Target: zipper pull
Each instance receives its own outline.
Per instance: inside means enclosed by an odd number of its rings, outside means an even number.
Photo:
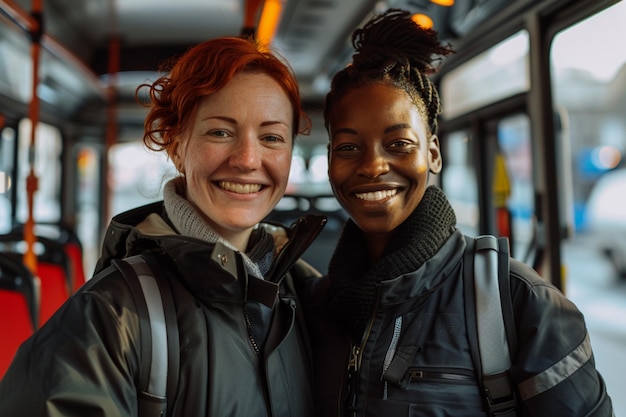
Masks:
[[[356,345],[353,345],[351,350],[350,359],[348,365],[348,371],[349,373],[353,373],[358,372],[359,364],[360,347]]]
[[[347,407],[346,411],[348,416],[357,416],[357,406],[358,376],[360,357],[360,347],[356,345],[353,345],[351,351],[348,366],[347,384],[348,398]]]

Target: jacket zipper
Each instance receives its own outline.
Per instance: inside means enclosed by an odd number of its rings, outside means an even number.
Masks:
[[[363,336],[360,346],[358,346],[351,341],[350,342],[350,356],[347,371],[347,387],[349,398],[347,410],[347,415],[353,417],[357,417],[357,402],[359,379],[363,349],[368,339],[372,329],[378,306],[378,302],[380,295],[380,284],[377,291],[376,301],[367,329]],[[344,414],[340,412],[339,415]]]
[[[260,354],[260,350],[256,341],[252,333],[252,325],[246,308],[244,306],[243,312],[246,325],[247,329],[248,337],[255,352],[258,356]]]
[[[419,380],[431,379],[432,380],[463,381],[475,381],[475,377],[468,375],[444,372],[430,371],[414,368],[409,370],[409,382],[415,382]]]
[[[357,394],[358,386],[357,388],[358,380],[359,365],[361,358],[361,348],[351,342],[351,348],[350,357],[348,365],[347,383],[347,387],[349,395],[348,411],[350,416],[356,416],[356,410]]]

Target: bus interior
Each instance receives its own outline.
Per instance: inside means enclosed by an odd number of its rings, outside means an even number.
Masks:
[[[314,124],[310,134],[297,137],[287,193],[269,219],[288,223],[303,214],[315,212],[327,215],[330,222],[304,258],[324,273],[338,235],[347,217],[333,196],[327,177],[327,137],[322,118],[324,100],[332,76],[351,60],[350,33],[373,15],[389,8],[405,9],[422,17],[456,52],[443,60],[433,80],[439,88],[443,109],[438,128],[444,164],[442,172],[432,179],[448,196],[457,214],[458,227],[469,235],[492,234],[508,237],[513,255],[531,266],[571,298],[584,313],[593,339],[597,365],[606,378],[617,416],[626,413],[626,400],[618,391],[624,385],[626,329],[626,50],[618,45],[626,36],[626,0],[255,0],[0,0],[0,272],[0,290],[22,293],[30,319],[26,324],[0,317],[0,332],[14,333],[19,341],[43,324],[52,312],[92,274],[106,225],[114,214],[159,199],[164,181],[176,174],[172,161],[146,150],[142,142],[145,109],[135,102],[136,86],[160,76],[164,63],[206,38],[252,34],[286,59],[298,77],[305,110]],[[20,262],[27,234],[36,236],[35,255],[40,268],[38,282]],[[1,310],[10,316],[22,301],[7,297]],[[1,356],[10,357],[16,346],[5,346]]]

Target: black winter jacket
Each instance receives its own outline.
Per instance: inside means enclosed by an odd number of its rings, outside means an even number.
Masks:
[[[0,416],[87,416],[112,417],[137,415],[137,386],[142,353],[139,348],[139,328],[136,311],[128,286],[117,269],[109,265],[111,259],[147,252],[157,254],[159,275],[169,281],[176,306],[180,338],[180,376],[175,397],[168,400],[168,407],[173,416],[188,417],[224,416],[285,416],[300,417],[313,416],[311,373],[306,336],[299,325],[299,303],[293,290],[291,273],[317,277],[318,272],[298,258],[322,227],[324,218],[312,217],[302,219],[288,231],[289,239],[274,262],[274,274],[265,280],[250,276],[245,271],[240,254],[225,247],[176,234],[164,220],[162,203],[155,203],[116,216],[109,227],[95,277],[90,280],[33,336],[22,345],[0,385]],[[263,348],[255,345],[253,334],[255,325],[246,312],[254,302],[273,307],[270,328]]]
[[[439,209],[432,204],[400,227],[405,229],[395,236],[397,250],[371,267],[362,253],[362,241],[353,222],[344,229],[329,269],[330,279],[312,280],[299,289],[304,294],[313,294],[312,298],[304,299],[314,353],[316,400],[318,417],[359,416],[479,417],[487,415],[472,360],[464,303],[463,256],[466,245],[464,236],[446,224],[438,228]],[[582,416],[612,417],[612,406],[603,381],[596,369],[588,335],[582,314],[558,289],[537,275],[529,266],[511,259],[510,286],[518,350],[513,352],[511,374],[521,402],[517,416],[571,417]],[[342,321],[336,310],[330,310],[329,301],[333,295],[333,279],[345,278],[332,271],[335,263],[344,275],[354,274],[353,270],[377,271],[378,278],[362,337],[350,337],[348,329],[353,319]],[[436,232],[441,230],[443,245],[411,271],[406,267]],[[359,291],[365,284],[360,271],[351,292]],[[434,193],[437,204],[446,205],[445,198]],[[355,308],[346,308],[344,314],[351,314]],[[356,230],[357,234],[346,233],[347,229]],[[394,255],[396,262],[388,262]],[[406,269],[398,274],[396,269]]]

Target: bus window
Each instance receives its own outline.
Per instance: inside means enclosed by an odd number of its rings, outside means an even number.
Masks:
[[[62,140],[60,131],[53,126],[40,122],[37,125],[34,155],[34,172],[38,179],[38,188],[34,195],[33,216],[36,223],[55,223],[60,221],[61,217],[60,199],[61,179],[61,158]],[[16,220],[20,223],[26,223],[28,216],[28,208],[26,188],[26,181],[31,168],[29,158],[31,135],[31,121],[27,118],[21,120],[19,124],[19,138],[17,184],[18,190],[24,190],[17,193],[17,205]]]
[[[564,242],[564,256],[576,257],[573,252],[584,247],[586,256],[596,256],[605,266],[601,274],[597,270],[585,278],[599,277],[610,282],[626,275],[626,268],[620,260],[626,259],[626,195],[620,191],[620,181],[612,181],[616,187],[604,193],[613,196],[602,204],[595,204],[601,196],[605,177],[618,177],[626,168],[626,50],[614,48],[610,39],[618,39],[626,35],[626,31],[620,23],[626,19],[626,3],[622,2],[573,26],[555,36],[551,52],[551,62],[554,91],[554,106],[560,120],[562,134],[560,140],[571,155],[567,164],[562,166],[562,175],[572,177],[569,194],[572,198],[559,200],[573,213],[573,236]],[[610,209],[622,216],[610,216],[605,212]],[[570,268],[568,278],[574,278],[575,271]]]
[[[441,90],[443,109],[442,116],[446,119],[450,119],[499,100],[520,93],[528,91],[530,84],[530,77],[528,67],[529,40],[527,31],[521,31],[465,63],[447,73],[441,83]]]
[[[573,234],[562,242],[562,252],[566,293],[583,312],[593,341],[597,367],[605,378],[608,392],[612,399],[616,415],[626,408],[626,399],[620,392],[626,367],[623,360],[623,342],[626,329],[623,312],[626,299],[623,283],[626,276],[626,123],[626,49],[616,46],[616,40],[626,38],[626,2],[623,1],[555,35],[550,53],[554,106],[560,121],[560,134],[557,138],[570,153],[569,162],[562,165],[559,176],[572,177],[568,191],[571,198],[565,199],[560,196],[559,203],[574,213]]]
[[[4,234],[9,232],[11,228],[11,196],[13,184],[14,167],[13,158],[15,147],[15,132],[12,128],[6,127],[0,131],[0,234]]]
[[[95,266],[99,253],[100,237],[99,222],[101,211],[99,204],[101,195],[101,169],[100,158],[102,146],[96,145],[84,144],[76,147],[74,155],[77,175],[76,200],[76,232],[82,244],[84,270],[91,272]]]
[[[526,114],[519,114],[505,118],[498,121],[497,129],[498,145],[505,161],[506,174],[510,185],[510,195],[507,199],[506,204],[510,214],[512,230],[511,235],[513,239],[511,243],[514,257],[521,260],[526,260],[528,250],[534,237],[530,234],[534,229],[533,225],[534,209],[534,193],[533,189],[530,121]]]
[[[164,152],[154,152],[147,150],[142,141],[117,144],[111,147],[109,155],[110,174],[109,178],[111,189],[111,214],[115,215],[129,209],[162,199],[162,189],[167,180],[176,175],[173,163],[169,160]]]
[[[441,174],[441,185],[455,211],[457,218],[457,227],[469,236],[477,236],[479,232],[479,209],[477,179],[474,163],[474,158],[469,135],[463,131],[458,131],[446,136],[444,160],[444,168]]]

